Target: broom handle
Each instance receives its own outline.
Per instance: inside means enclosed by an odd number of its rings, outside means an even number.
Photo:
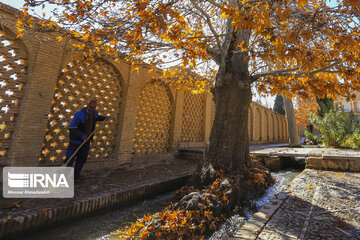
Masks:
[[[84,140],[71,156],[62,166],[67,166],[68,162],[72,161],[71,160],[77,153],[85,143],[89,141],[91,137],[92,137],[99,127],[97,128],[87,137],[85,141]]]

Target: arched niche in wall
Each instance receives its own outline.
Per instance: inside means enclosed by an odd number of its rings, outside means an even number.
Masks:
[[[159,81],[152,81],[144,86],[139,95],[137,109],[135,129],[134,130],[133,147],[132,151],[136,154],[162,153],[167,151],[169,140],[169,136],[171,120],[172,108],[173,105],[170,91],[166,85]]]
[[[264,141],[269,141],[269,119],[268,114],[266,108],[264,111],[264,132],[265,136],[264,137]]]
[[[270,128],[269,135],[270,141],[274,141],[274,134],[275,136],[274,132],[275,130],[274,121],[274,114],[272,113],[270,113],[270,122],[269,124]]]
[[[182,120],[181,137],[180,136],[181,141],[186,142],[199,142],[204,141],[203,131],[204,119],[204,94],[193,94],[186,90],[184,98],[184,108]]]
[[[11,138],[15,130],[15,121],[18,114],[20,101],[22,100],[24,92],[24,86],[26,82],[27,60],[27,52],[25,47],[19,39],[11,32],[7,30],[0,31],[0,160],[4,160],[9,150]]]
[[[260,109],[257,106],[255,109],[255,141],[261,141],[262,139],[262,117]]]
[[[105,115],[110,116],[110,120],[97,123],[98,130],[94,137],[94,141],[91,145],[90,152],[90,159],[107,159],[112,153],[115,145],[116,129],[118,122],[121,100],[121,85],[122,79],[120,74],[112,64],[102,59],[84,59],[79,61],[75,60],[62,69],[56,88],[50,111],[48,124],[41,154],[39,161],[62,162],[65,158],[67,145],[69,141],[68,136],[68,128],[75,113],[87,105],[88,101],[92,99],[97,100],[98,104],[97,109],[100,115]]]
[[[253,134],[254,128],[254,123],[253,110],[251,106],[249,107],[248,120],[248,130],[249,140],[252,141],[254,140],[254,132]]]

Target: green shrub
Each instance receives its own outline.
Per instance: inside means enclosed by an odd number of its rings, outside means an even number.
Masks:
[[[348,148],[360,148],[360,138],[359,129],[356,129],[353,134],[347,137],[347,138],[341,146],[341,147]]]
[[[306,139],[312,141],[312,144],[316,144],[318,143],[318,139],[317,135],[314,134],[306,130],[305,129],[304,133],[306,137]]]
[[[315,115],[311,115],[310,120],[315,128],[319,129],[321,135],[320,140],[324,145],[326,147],[338,147],[345,146],[345,141],[347,146],[356,146],[357,140],[355,137],[351,137],[354,135],[356,129],[360,129],[360,122],[357,116],[353,112],[349,113],[345,113],[342,108],[337,107],[331,110],[322,117]],[[351,142],[355,143],[352,145]]]

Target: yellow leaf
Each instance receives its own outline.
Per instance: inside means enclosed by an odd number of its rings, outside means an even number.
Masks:
[[[21,38],[25,35],[23,33],[19,33],[16,38]]]
[[[298,5],[303,8],[305,5],[308,5],[308,0],[298,0]]]
[[[224,11],[221,15],[221,18],[227,18],[228,17],[228,13],[227,15]]]
[[[55,38],[60,42],[62,39],[62,38],[63,37],[59,36]]]
[[[88,40],[89,36],[88,32],[87,34],[83,34],[85,35],[81,38],[79,39],[86,41]]]

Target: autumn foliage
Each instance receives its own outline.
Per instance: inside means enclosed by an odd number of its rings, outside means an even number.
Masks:
[[[316,114],[319,108],[319,106],[314,95],[310,94],[308,98],[304,99],[299,99],[297,102],[295,112],[296,120],[297,124],[302,125],[307,125],[311,124],[310,120],[309,119],[309,115],[314,114]]]
[[[23,36],[25,29],[34,29],[35,33],[50,31],[59,32],[58,40],[69,39],[77,39],[72,45],[92,56],[106,54],[119,58],[125,58],[137,70],[138,63],[145,62],[154,67],[169,67],[178,66],[179,71],[164,72],[164,78],[180,87],[186,86],[198,90],[202,89],[215,80],[216,68],[211,62],[220,66],[223,64],[219,56],[226,56],[226,38],[229,33],[228,21],[236,31],[247,32],[248,38],[237,42],[236,51],[247,52],[249,65],[248,74],[257,85],[259,91],[275,93],[284,93],[289,96],[299,95],[306,98],[309,91],[321,97],[347,94],[353,90],[358,90],[360,85],[356,80],[360,71],[359,58],[360,54],[359,27],[359,0],[343,0],[330,7],[325,0],[270,0],[260,1],[244,0],[234,1],[230,0],[222,1],[213,0],[199,1],[168,0],[160,1],[148,0],[126,1],[102,0],[55,1],[51,0],[26,0],[21,19],[18,23],[19,37]],[[44,7],[48,5],[57,5],[59,9],[51,19],[42,18],[37,20],[29,15],[29,9],[38,6]],[[194,77],[183,77],[196,66],[201,75],[200,81],[193,83]]]
[[[152,215],[146,215],[141,219],[132,224],[131,227],[119,230],[116,234],[118,236],[122,239],[195,239],[203,239],[205,235],[216,230],[219,226],[220,222],[224,220],[224,215],[218,216],[214,216],[214,213],[202,205],[200,210],[172,209],[172,205],[163,211]],[[224,177],[222,173],[217,173],[218,177],[213,183],[205,188],[209,192],[216,195],[224,203],[228,200],[226,196],[222,195],[219,190],[219,186]],[[199,191],[199,190],[186,186],[177,191],[177,197],[185,196],[189,192]],[[205,200],[211,202],[208,198]]]
[[[255,186],[266,186],[267,178],[255,171],[249,173],[251,166],[249,155],[248,120],[248,110],[250,105],[253,85],[260,92],[307,99],[312,94],[322,98],[326,97],[335,98],[339,95],[355,98],[354,92],[360,90],[359,74],[360,70],[360,4],[358,0],[338,0],[336,4],[329,5],[329,0],[137,0],[125,1],[109,0],[25,0],[26,4],[17,26],[20,37],[26,34],[41,37],[43,32],[53,31],[57,33],[57,40],[68,42],[88,56],[110,56],[117,60],[126,60],[135,71],[144,63],[152,70],[162,69],[162,79],[179,89],[186,88],[198,93],[211,89],[215,104],[215,116],[207,150],[199,169],[205,173],[210,165],[216,170],[224,170],[231,181],[238,181],[233,189],[237,194],[234,199],[242,198]],[[156,238],[156,233],[171,240],[177,230],[181,237],[190,239],[200,231],[208,231],[218,220],[212,218],[208,209],[201,209],[196,212],[168,209],[164,212],[145,218],[133,226],[125,235],[135,238],[137,236]],[[29,9],[54,5],[58,8],[52,19],[35,19],[30,16]],[[247,175],[250,179],[245,178],[231,179],[231,174]],[[162,222],[158,226],[154,222]]]
[[[339,0],[331,4],[326,0],[202,0],[140,0],[128,1],[106,0],[25,0],[25,4],[17,25],[20,37],[26,34],[40,38],[44,32],[56,32],[58,41],[66,41],[88,56],[109,56],[118,61],[125,60],[135,70],[145,63],[152,71],[162,69],[162,74],[159,78],[179,89],[189,89],[196,93],[211,90],[215,101],[215,115],[207,159],[217,167],[222,166],[228,171],[234,168],[246,168],[249,164],[248,151],[247,118],[247,110],[251,100],[251,87],[255,86],[258,92],[283,95],[288,98],[298,97],[305,100],[312,94],[322,98],[326,97],[335,98],[339,95],[355,98],[354,92],[360,90],[360,31],[359,20],[360,12],[358,0]],[[37,20],[29,14],[32,8],[54,6],[56,10],[51,19],[39,15]],[[226,131],[229,125],[222,122],[239,122],[230,126],[231,130]],[[243,140],[241,144],[237,142],[240,135]],[[223,111],[220,118],[220,107]],[[224,155],[227,159],[222,161]]]
[[[123,239],[203,239],[212,232],[218,229],[221,223],[228,217],[226,211],[219,215],[218,215],[204,206],[200,205],[200,210],[190,210],[174,208],[174,206],[169,206],[163,211],[150,215],[146,215],[128,227],[119,230],[116,235]],[[249,179],[245,182],[241,181],[243,185],[240,184],[236,176],[227,176],[231,183],[237,183],[237,188],[242,188],[244,193],[250,189],[254,192],[258,191],[258,190],[274,183],[274,179],[266,179],[270,176],[262,170],[254,167],[249,173]],[[229,196],[221,192],[221,184],[225,179],[224,172],[216,172],[216,178],[214,182],[203,189],[217,197],[224,206],[229,202]],[[185,186],[177,191],[176,197],[181,198],[192,192],[199,192],[201,191],[191,186]],[[205,196],[206,201],[210,203],[212,201]]]

